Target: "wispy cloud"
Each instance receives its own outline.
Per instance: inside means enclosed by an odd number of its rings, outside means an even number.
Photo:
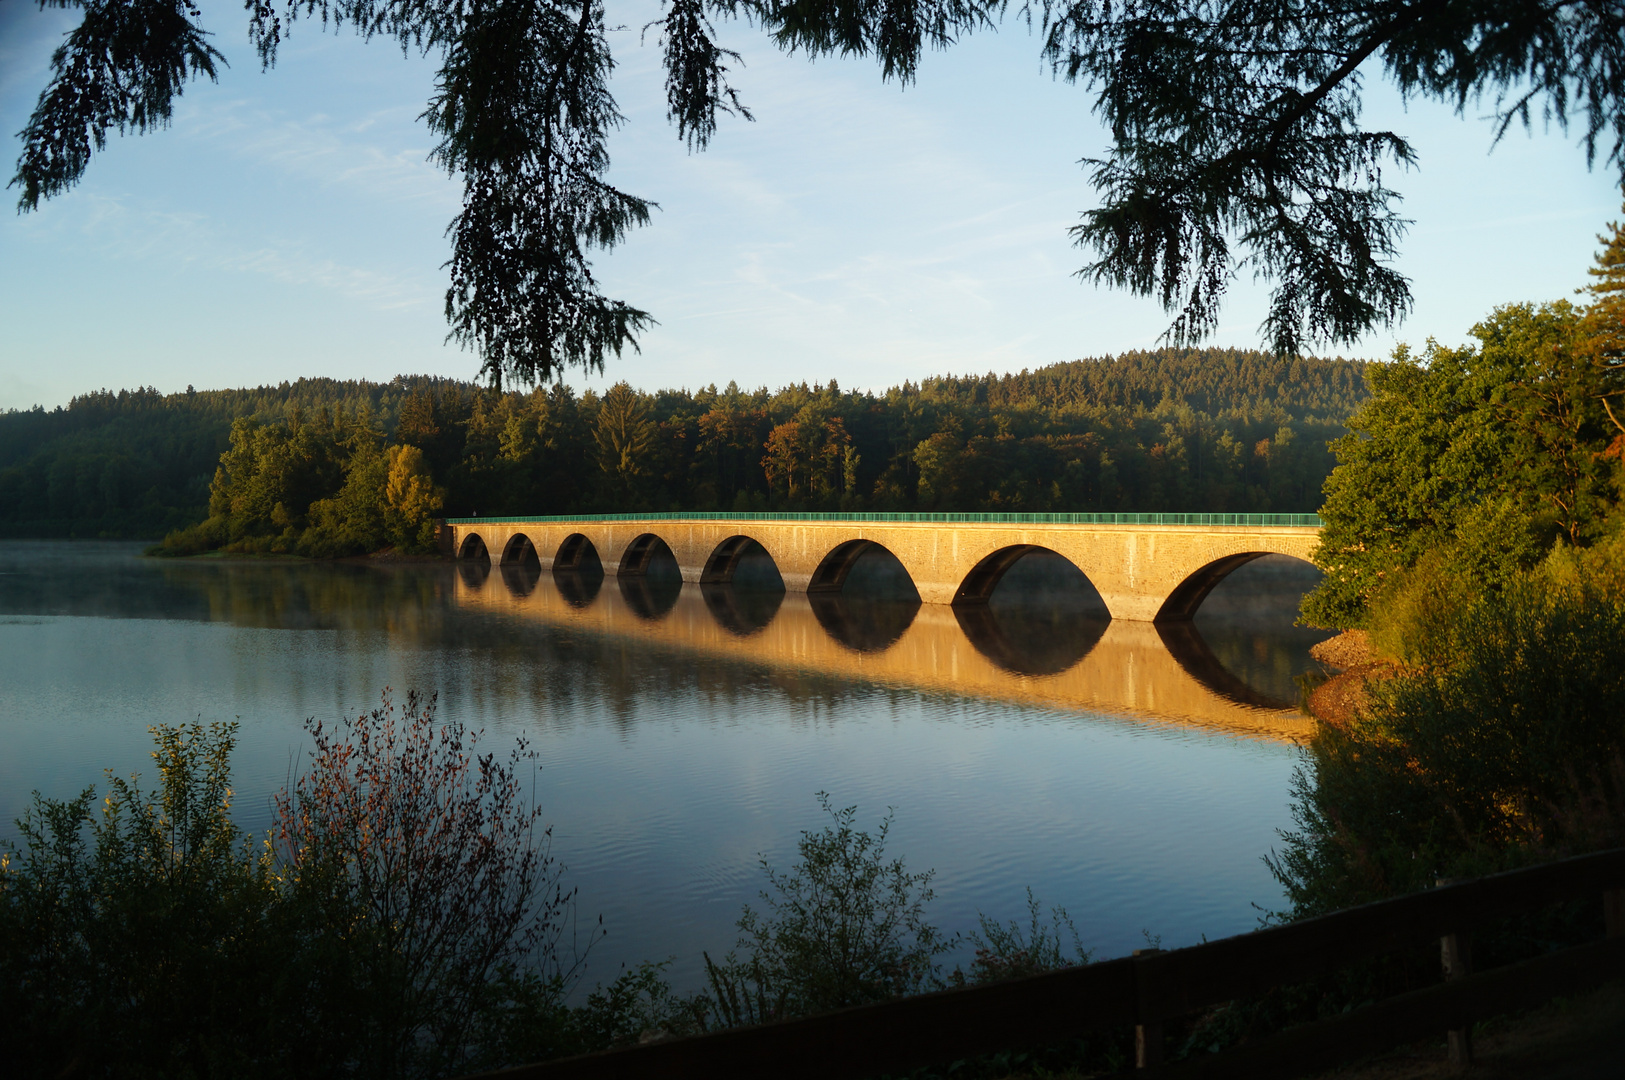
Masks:
[[[0,362],[0,410],[11,408],[25,409],[36,403],[51,400],[53,396],[45,385],[23,378],[18,372],[22,366],[18,364]],[[0,350],[0,361],[5,361],[5,353]]]
[[[340,187],[370,198],[453,216],[461,206],[458,182],[428,161],[431,146],[427,132],[412,122],[420,105],[373,110],[358,117],[339,118],[320,112],[297,117],[255,106],[248,99],[196,102],[175,125],[184,138],[195,143],[212,143],[224,152],[276,172],[315,191]]]
[[[370,267],[347,264],[321,252],[321,246],[306,238],[294,237],[277,244],[224,227],[210,215],[145,207],[122,198],[89,193],[82,203],[84,209],[72,227],[79,239],[98,258],[168,271],[183,270],[263,276],[286,285],[331,291],[381,312],[440,305],[439,279],[428,274],[389,274]],[[66,222],[38,226],[33,239],[47,241],[43,233],[64,231]]]

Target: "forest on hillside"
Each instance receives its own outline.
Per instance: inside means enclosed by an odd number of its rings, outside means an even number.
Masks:
[[[1333,461],[1326,444],[1344,433],[1343,422],[1366,397],[1365,363],[1204,348],[1139,352],[1002,375],[944,376],[875,393],[842,391],[836,384],[641,392],[621,383],[603,394],[557,385],[524,393],[444,379],[402,376],[387,383],[314,379],[249,390],[160,393],[152,389],[86,394],[64,408],[0,413],[0,536],[151,537],[209,519],[209,543],[293,549],[318,524],[305,549],[334,553],[390,543],[413,547],[421,519],[431,515],[541,514],[625,510],[1061,510],[1314,511]]]

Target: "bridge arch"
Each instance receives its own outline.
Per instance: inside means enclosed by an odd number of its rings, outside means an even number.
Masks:
[[[719,585],[736,583],[753,588],[784,589],[783,577],[777,562],[763,544],[753,537],[745,534],[738,534],[726,538],[716,545],[706,560],[700,573],[699,582],[703,585]]]
[[[539,564],[539,555],[531,538],[522,532],[516,532],[510,536],[503,549],[500,561],[500,565],[531,563]]]
[[[655,533],[647,532],[635,537],[624,550],[616,574],[621,577],[638,577],[647,576],[652,565],[658,560],[670,560],[675,566],[676,558],[669,544]]]
[[[1072,559],[1051,548],[1035,544],[1025,543],[1001,547],[987,554],[973,566],[961,581],[955,592],[952,603],[955,607],[985,604],[992,598],[999,585],[1016,565],[1031,556],[1046,557],[1068,568],[1086,589],[1085,603],[1091,606],[1099,602],[1099,593],[1089,575]]]
[[[1257,560],[1274,555],[1307,563],[1307,559],[1298,556],[1268,551],[1244,551],[1222,556],[1198,567],[1177,584],[1162,603],[1152,621],[1158,623],[1188,621],[1194,616],[1202,604],[1218,585],[1233,572]]]
[[[553,558],[552,569],[556,572],[581,572],[596,569],[601,573],[602,569],[601,557],[591,540],[582,532],[569,533],[560,543]]]
[[[870,539],[853,539],[839,544],[825,554],[809,577],[806,591],[810,594],[840,593],[855,570],[865,563],[880,570],[877,576],[895,578],[890,589],[882,587],[876,597],[900,591],[908,599],[918,603],[920,597],[918,587],[907,565],[888,547]],[[877,582],[867,582],[865,586],[874,586]]]
[[[479,533],[470,531],[465,535],[457,551],[457,559],[462,560],[472,560],[490,562],[490,557],[484,540]]]
[[[873,542],[862,539],[855,539],[840,544],[825,555],[813,572],[806,588],[807,593],[839,592],[856,561]]]

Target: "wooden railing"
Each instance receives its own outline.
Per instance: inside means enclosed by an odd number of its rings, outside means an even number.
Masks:
[[[1473,880],[1183,949],[1157,951],[987,986],[941,992],[800,1019],[523,1066],[487,1075],[494,1080],[585,1080],[770,1078],[820,1080],[892,1073],[1005,1050],[1064,1042],[1102,1027],[1136,1027],[1137,1078],[1292,1077],[1424,1036],[1449,1033],[1452,1057],[1470,1056],[1468,1037],[1473,1020],[1535,1005],[1625,975],[1625,852],[1624,848]],[[1201,1009],[1328,974],[1375,955],[1439,941],[1446,975],[1442,983],[1221,1052],[1163,1064],[1163,1024]],[[1589,895],[1603,902],[1605,939],[1480,973],[1469,972],[1470,932],[1504,917]]]

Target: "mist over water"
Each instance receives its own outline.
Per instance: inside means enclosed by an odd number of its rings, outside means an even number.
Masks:
[[[438,693],[440,714],[485,730],[488,748],[504,751],[522,733],[541,754],[535,792],[579,900],[583,936],[601,913],[609,936],[592,951],[588,982],[613,977],[621,964],[670,957],[676,984],[697,985],[702,951],[726,952],[739,911],[762,887],[758,856],[787,867],[800,830],[822,826],[814,794],[824,790],[871,828],[893,807],[892,850],[916,870],[936,868],[934,919],[948,931],[972,929],[977,910],[1008,920],[1023,915],[1024,888],[1071,911],[1086,944],[1107,957],[1143,944],[1145,930],[1172,946],[1246,930],[1281,897],[1260,860],[1285,826],[1295,737],[1307,728],[1291,707],[1316,634],[1290,625],[1312,570],[1275,557],[1240,569],[1211,595],[1192,625],[1173,630],[1107,620],[1084,576],[1059,559],[1024,558],[982,610],[923,606],[880,554],[859,561],[840,596],[784,593],[770,561],[746,556],[733,586],[686,586],[657,564],[642,581],[521,566],[367,565],[143,559],[134,544],[0,542],[0,695],[7,749],[0,757],[0,837],[10,838],[32,790],[63,798],[102,780],[102,769],[151,774],[149,724],[240,719],[234,775],[241,824],[264,829],[271,796],[301,765],[306,717],[329,721],[375,706],[384,687]]]

